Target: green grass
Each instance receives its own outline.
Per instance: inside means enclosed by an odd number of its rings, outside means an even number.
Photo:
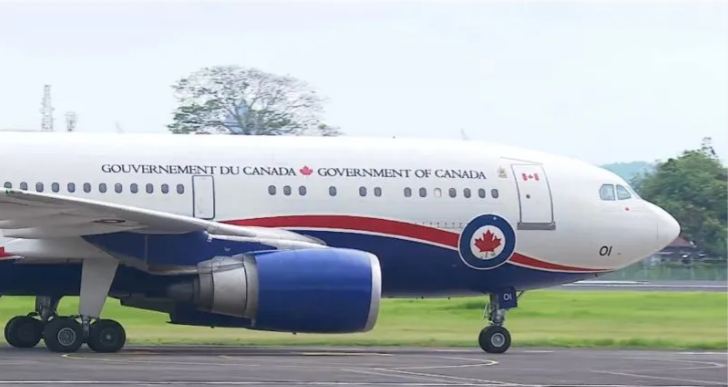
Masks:
[[[513,336],[513,346],[610,347],[693,349],[713,349],[724,350],[728,348],[728,295],[721,293],[673,292],[623,292],[569,291],[548,290],[527,293],[520,301],[519,308],[508,312],[506,324]],[[166,324],[167,315],[159,313],[121,307],[115,299],[108,302],[104,311],[104,317],[116,319],[125,325],[130,343],[145,344],[161,343],[247,345],[349,345],[378,346],[402,345],[411,346],[474,346],[478,332],[485,323],[482,319],[485,297],[444,299],[389,299],[383,301],[379,320],[374,330],[368,333],[335,335],[292,334],[250,331],[242,329],[189,327]],[[6,320],[15,315],[27,313],[32,307],[33,299],[29,297],[2,297],[0,301],[0,319]],[[63,299],[60,314],[76,314],[77,298]]]

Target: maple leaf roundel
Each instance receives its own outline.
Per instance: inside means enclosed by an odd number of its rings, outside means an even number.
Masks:
[[[489,224],[478,229],[473,235],[471,249],[474,256],[483,259],[491,259],[495,257],[503,250],[504,244],[504,234],[496,227]]]
[[[506,262],[513,255],[515,244],[515,232],[508,222],[503,218],[497,215],[482,215],[470,221],[466,226],[460,236],[459,247],[460,255],[466,265],[476,269],[490,269],[498,266]]]

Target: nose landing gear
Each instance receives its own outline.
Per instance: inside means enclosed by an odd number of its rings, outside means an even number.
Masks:
[[[504,292],[494,293],[490,293],[490,301],[486,307],[486,314],[489,321],[490,325],[482,329],[478,338],[479,345],[484,352],[491,353],[503,353],[507,351],[511,344],[511,336],[508,330],[503,326],[506,310],[517,307],[517,300],[518,296],[513,288]]]
[[[482,329],[478,339],[481,349],[488,353],[504,353],[510,347],[511,341],[511,337],[509,331],[505,328],[501,326],[490,325]]]

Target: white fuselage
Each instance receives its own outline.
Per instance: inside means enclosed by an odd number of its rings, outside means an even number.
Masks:
[[[677,226],[673,219],[659,208],[638,198],[623,180],[612,173],[578,161],[527,150],[477,142],[388,139],[173,135],[116,135],[0,133],[0,186],[121,204],[230,223],[275,226],[305,233],[351,231],[366,235],[386,235],[402,240],[417,240],[392,228],[386,223],[358,227],[369,220],[396,221],[442,231],[447,235],[460,234],[469,221],[483,214],[496,214],[508,221],[516,233],[515,252],[540,261],[532,269],[562,272],[601,272],[620,269],[664,247],[676,236]],[[599,193],[603,185],[622,186],[630,198],[604,200]],[[354,226],[341,226],[336,220],[352,216]],[[529,267],[525,258],[510,263]],[[440,245],[436,237],[429,244]]]

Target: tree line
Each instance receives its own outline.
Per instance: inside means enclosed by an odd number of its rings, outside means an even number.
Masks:
[[[645,199],[663,208],[675,217],[681,227],[681,236],[690,241],[710,255],[726,259],[727,253],[726,248],[728,229],[727,225],[728,185],[728,170],[720,161],[711,146],[704,146],[699,149],[685,151],[679,156],[659,163],[653,173],[636,177],[632,183],[637,192]]]

